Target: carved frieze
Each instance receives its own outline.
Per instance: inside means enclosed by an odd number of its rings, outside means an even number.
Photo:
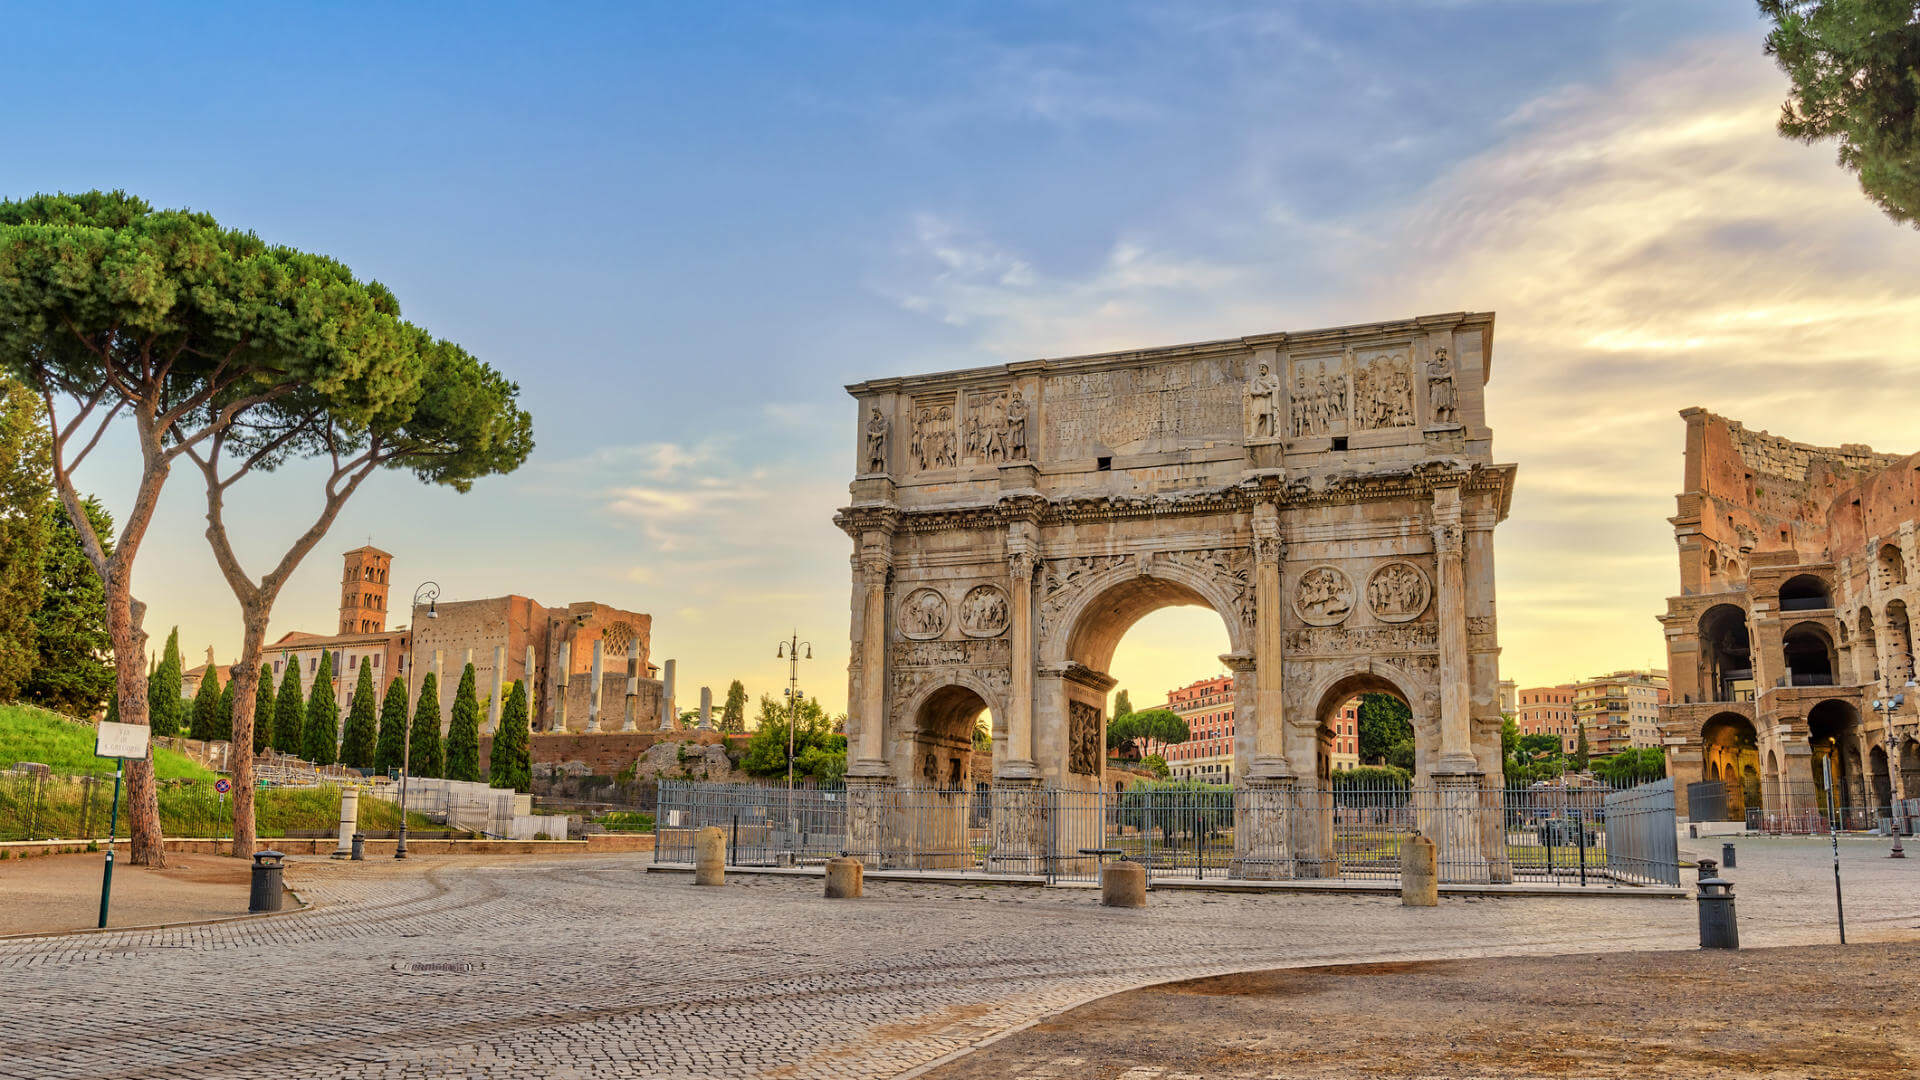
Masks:
[[[1046,640],[1051,628],[1056,626],[1075,589],[1094,576],[1125,564],[1129,557],[1120,553],[1046,560],[1043,565],[1045,570],[1039,614],[1039,632],[1042,640]]]
[[[978,667],[1007,665],[1010,657],[1009,645],[1004,638],[946,641],[910,641],[893,643],[890,658],[893,668],[971,666]]]
[[[1337,656],[1432,652],[1437,650],[1436,628],[1430,623],[1412,623],[1391,626],[1362,628],[1330,627],[1288,631],[1284,645],[1289,653],[1312,656]]]
[[[1170,446],[1184,440],[1236,441],[1243,436],[1243,382],[1236,363],[1228,357],[1204,357],[1125,368],[1064,373],[1048,377],[1043,392],[1045,441],[1041,449],[1053,458],[1081,458],[1109,452],[1132,452],[1152,443]]]
[[[1417,618],[1427,609],[1433,591],[1424,572],[1410,561],[1394,560],[1379,565],[1369,577],[1366,591],[1369,609],[1376,619],[1389,623],[1409,622]]]
[[[1302,621],[1315,626],[1333,625],[1345,620],[1352,610],[1355,598],[1352,584],[1344,572],[1330,565],[1320,565],[1307,570],[1301,574],[1294,590],[1293,601],[1296,613]]]
[[[1104,754],[1101,726],[1102,712],[1098,707],[1076,700],[1069,702],[1068,763],[1069,772],[1079,775],[1098,775]]]
[[[1352,359],[1354,384],[1352,425],[1355,430],[1383,429],[1409,426],[1415,422],[1411,349],[1403,347],[1360,352]]]
[[[960,603],[959,622],[962,633],[973,638],[995,637],[1008,629],[1010,608],[1007,596],[999,587],[988,584],[974,586],[965,594]]]
[[[920,470],[955,467],[958,463],[954,398],[951,394],[913,399],[912,420],[909,450],[913,465]]]
[[[1469,616],[1466,620],[1467,631],[1470,637],[1492,637],[1496,631],[1496,622],[1494,618],[1486,616]]]
[[[1294,383],[1290,399],[1290,419],[1294,437],[1321,436],[1343,433],[1348,430],[1349,395],[1348,376],[1344,361],[1336,360],[1323,362],[1297,361],[1294,366]]]
[[[910,639],[921,640],[937,638],[945,632],[949,622],[949,606],[946,597],[936,590],[925,587],[909,591],[900,604],[898,622],[902,635]]]

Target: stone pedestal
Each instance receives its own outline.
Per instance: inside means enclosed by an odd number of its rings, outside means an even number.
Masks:
[[[357,823],[359,792],[357,788],[346,787],[341,790],[340,808],[338,826],[338,846],[330,856],[334,859],[349,859],[352,854],[352,836],[357,830]]]
[[[1419,831],[1435,843],[1439,880],[1451,883],[1485,883],[1493,881],[1487,847],[1487,830],[1484,820],[1489,811],[1487,791],[1479,774],[1439,774],[1432,777],[1434,796],[1433,805],[1420,815]]]
[[[860,859],[863,864],[882,866],[885,833],[890,815],[889,796],[894,789],[890,778],[848,775],[846,779],[847,823],[846,854]]]
[[[1249,779],[1241,782],[1235,789],[1234,854],[1230,867],[1230,877],[1251,880],[1278,880],[1291,878],[1294,872],[1290,811],[1295,785],[1292,779]]]
[[[1037,780],[1000,778],[996,780],[990,794],[992,843],[987,862],[989,873],[1032,874],[1046,873],[1050,853],[1047,848],[1048,828],[1051,806],[1048,793],[1041,789]]]

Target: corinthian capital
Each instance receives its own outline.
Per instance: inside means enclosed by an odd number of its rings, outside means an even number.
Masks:
[[[1015,550],[1008,554],[1007,559],[1010,577],[1016,582],[1031,583],[1035,569],[1035,560],[1031,553],[1024,550]]]

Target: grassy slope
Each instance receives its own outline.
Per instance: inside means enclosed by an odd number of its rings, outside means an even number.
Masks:
[[[22,761],[37,762],[49,766],[55,773],[112,775],[116,762],[94,756],[94,729],[91,724],[63,717],[50,711],[27,705],[0,704],[0,770]],[[212,780],[216,774],[186,757],[166,749],[155,747],[155,771],[161,779]]]

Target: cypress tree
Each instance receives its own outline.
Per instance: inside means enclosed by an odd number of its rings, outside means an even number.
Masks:
[[[359,769],[371,769],[374,763],[376,744],[376,696],[371,674],[371,665],[363,661],[352,700],[340,751],[340,763]]]
[[[182,720],[182,702],[180,691],[183,671],[178,646],[178,630],[175,626],[168,636],[162,660],[150,675],[148,688],[150,725],[155,736],[172,736],[178,733]]]
[[[412,723],[410,742],[411,755],[407,767],[410,774],[414,776],[437,778],[443,775],[443,762],[436,676],[430,672],[423,677]]]
[[[218,726],[222,733],[221,738],[231,741],[234,710],[233,689],[233,681],[230,676],[222,688],[220,698]]]
[[[301,751],[305,707],[302,698],[297,655],[289,654],[273,712],[273,727],[272,748],[276,751],[297,756]]]
[[[334,691],[330,652],[322,650],[306,710],[302,741],[303,757],[317,765],[331,765],[337,760],[339,715],[336,695]]]
[[[452,705],[450,723],[445,749],[445,777],[451,780],[476,782],[481,779],[478,759],[479,711],[476,693],[475,665],[468,663],[465,667]]]
[[[253,726],[253,752],[257,755],[265,753],[271,745],[277,721],[272,666],[263,661],[257,686]]]
[[[741,680],[736,679],[731,681],[723,707],[719,728],[721,732],[734,733],[745,732],[745,712],[748,701],[748,695]]]
[[[529,719],[528,701],[524,681],[516,680],[508,692],[502,707],[499,728],[494,735],[489,762],[489,783],[492,787],[530,792]]]
[[[220,706],[221,693],[218,665],[209,665],[201,679],[193,703],[191,737],[202,740],[221,740],[230,738],[230,730],[222,730],[220,724],[221,717]]]
[[[385,774],[400,767],[403,759],[405,731],[408,720],[407,707],[407,695],[404,683],[399,677],[394,677],[385,692],[380,715],[379,732],[373,764],[376,774]]]

